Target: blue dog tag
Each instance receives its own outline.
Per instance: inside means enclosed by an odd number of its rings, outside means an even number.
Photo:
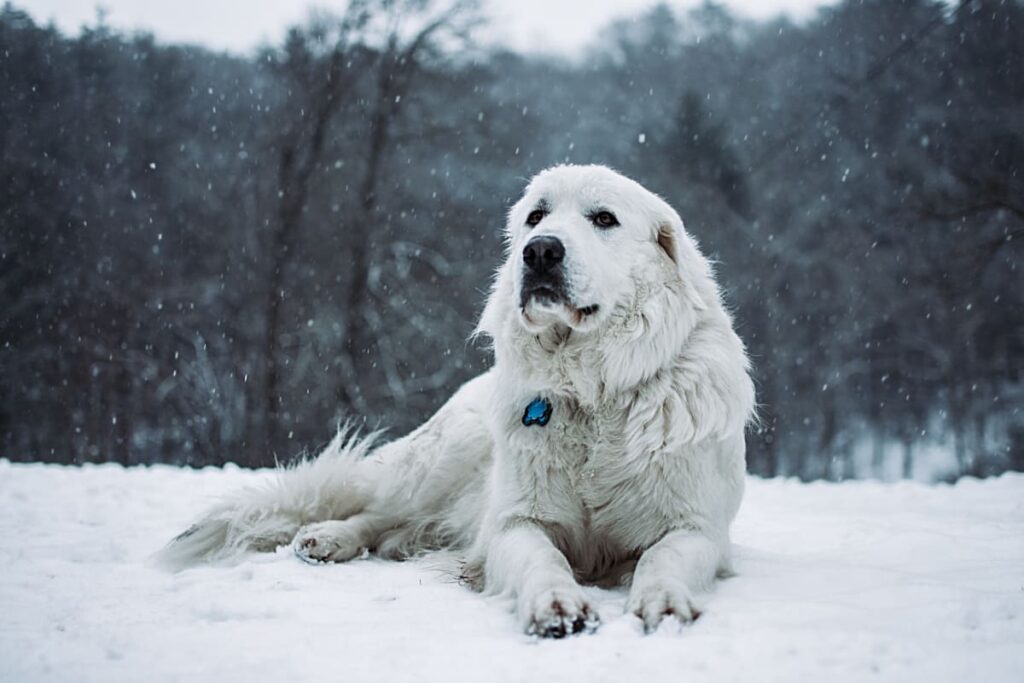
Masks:
[[[538,397],[529,403],[523,415],[522,420],[523,425],[527,427],[536,424],[543,427],[548,423],[552,412],[552,404],[545,399]]]

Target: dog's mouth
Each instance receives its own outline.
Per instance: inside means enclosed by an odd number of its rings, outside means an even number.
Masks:
[[[586,319],[594,315],[601,309],[597,303],[580,307],[575,305],[561,288],[544,284],[521,289],[520,307],[523,318],[531,327],[542,325],[544,317],[569,318],[564,321],[575,327],[581,325]]]
[[[538,285],[530,287],[523,287],[520,298],[520,304],[521,308],[526,308],[532,303],[543,305],[550,304],[566,303],[567,298],[562,289],[554,286],[544,285]]]

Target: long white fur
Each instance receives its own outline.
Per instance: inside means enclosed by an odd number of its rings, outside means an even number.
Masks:
[[[228,558],[245,549],[265,550],[292,540],[300,558],[319,561],[345,561],[369,549],[388,557],[402,557],[433,548],[451,548],[465,555],[465,577],[483,591],[513,597],[520,622],[527,632],[555,636],[596,627],[598,619],[577,582],[632,582],[627,607],[651,630],[668,614],[687,622],[698,615],[694,600],[728,564],[730,524],[741,502],[745,466],[743,433],[755,405],[746,354],[724,306],[710,266],[671,206],[636,183],[602,166],[559,166],[536,175],[508,216],[506,260],[499,270],[477,331],[493,340],[495,367],[463,386],[426,424],[405,437],[376,448],[340,435],[319,458],[281,472],[271,488],[245,492],[219,506],[157,557],[175,569],[199,560]],[[570,302],[520,305],[524,243],[539,234],[562,240]],[[525,427],[520,421],[526,406],[540,396],[554,406],[549,425]],[[590,218],[597,209],[613,211],[621,225],[607,230],[595,227]],[[526,217],[542,199],[551,210],[536,227],[527,226]],[[597,313],[582,316],[578,310],[597,305]]]

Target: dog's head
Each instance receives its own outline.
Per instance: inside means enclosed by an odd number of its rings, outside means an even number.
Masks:
[[[669,444],[740,433],[751,412],[754,394],[742,343],[734,331],[708,262],[674,210],[664,200],[633,181],[601,166],[559,166],[538,174],[509,213],[506,235],[506,259],[499,270],[477,331],[492,338],[497,364],[514,370],[507,378],[523,385],[525,391],[569,392],[583,404],[595,404],[604,397],[625,393],[631,397],[628,433],[650,439],[653,451]],[[652,419],[665,423],[657,429]]]
[[[513,305],[518,313],[518,322],[531,333],[561,325],[573,330],[588,331],[599,329],[618,308],[636,299],[637,284],[663,273],[666,279],[681,279],[689,268],[692,276],[707,277],[706,263],[685,231],[678,215],[667,203],[635,182],[603,166],[566,166],[553,167],[536,175],[509,213],[506,233],[509,256],[500,273],[494,295],[513,299],[501,308]],[[698,309],[705,306],[696,288],[681,286]],[[488,316],[497,312],[486,310],[480,327],[485,330],[492,328]]]

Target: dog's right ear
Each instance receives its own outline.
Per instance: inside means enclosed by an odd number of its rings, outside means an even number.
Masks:
[[[510,302],[514,302],[514,278],[512,258],[513,225],[525,219],[527,211],[526,193],[509,209],[503,231],[504,237],[504,259],[496,271],[489,295],[476,327],[471,335],[472,340],[485,335],[495,340],[501,327],[506,321],[510,313]]]
[[[497,269],[490,293],[477,325],[471,336],[475,338],[482,336],[489,336],[492,340],[497,337],[498,331],[507,316],[508,302],[513,300],[512,291],[512,279],[507,257],[505,262]]]

